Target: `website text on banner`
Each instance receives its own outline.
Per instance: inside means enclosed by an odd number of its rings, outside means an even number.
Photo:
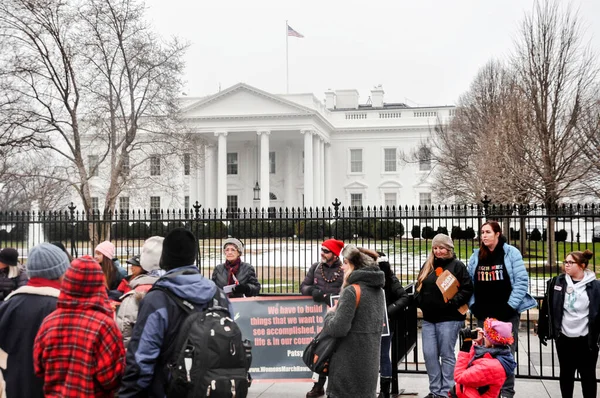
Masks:
[[[252,366],[249,370],[254,380],[261,381],[311,380],[312,373],[305,365],[302,360],[302,354],[304,349],[312,339],[322,328],[324,316],[327,308],[324,304],[314,302],[312,298],[304,296],[280,296],[276,297],[258,297],[235,299],[231,299],[235,315],[235,320],[242,332],[243,336],[251,341],[253,357]]]

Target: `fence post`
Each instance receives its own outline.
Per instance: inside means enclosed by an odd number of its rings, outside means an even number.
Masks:
[[[78,257],[75,242],[75,228],[76,230],[75,216],[74,214],[76,207],[72,201],[68,207],[69,212],[70,212],[71,232],[71,256],[74,258]]]
[[[339,208],[341,204],[341,202],[339,202],[338,198],[335,198],[334,202],[332,202],[332,204],[334,208],[335,230],[333,234],[334,239],[339,239],[338,231],[339,223],[337,222],[339,218]]]
[[[194,218],[195,232],[194,234],[196,238],[196,243],[198,246],[199,236],[199,232],[198,234],[200,222],[200,210],[201,206],[198,201],[196,201],[193,206],[194,210]],[[202,268],[199,261],[200,256],[199,249],[195,251],[197,252],[196,256],[196,264],[198,268],[202,271]]]

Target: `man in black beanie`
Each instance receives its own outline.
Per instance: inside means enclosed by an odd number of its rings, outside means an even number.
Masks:
[[[161,268],[168,272],[153,285],[159,289],[151,289],[140,303],[138,317],[128,347],[126,358],[126,369],[119,394],[120,398],[144,396],[164,397],[167,378],[162,354],[170,348],[186,315],[180,307],[162,289],[167,289],[182,299],[191,303],[198,309],[204,309],[217,293],[217,287],[211,280],[203,277],[195,265],[198,246],[198,241],[190,231],[183,228],[175,228],[164,238],[160,264]],[[230,305],[229,311],[233,313]],[[226,296],[221,292],[226,301]]]

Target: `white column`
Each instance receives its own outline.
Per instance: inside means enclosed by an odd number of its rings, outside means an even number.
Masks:
[[[313,176],[313,132],[310,130],[301,130],[301,134],[304,134],[304,206],[307,208],[314,206],[313,198],[313,183],[314,185]]]
[[[331,193],[331,185],[332,177],[331,175],[332,171],[331,164],[332,166],[331,159],[331,144],[332,143],[328,142],[324,144],[324,202],[328,207],[333,200]]]
[[[285,178],[284,182],[285,186],[285,200],[284,207],[290,208],[294,207],[295,202],[294,197],[294,189],[297,178],[294,178],[294,170],[293,149],[290,143],[286,148],[286,163]]]
[[[260,207],[266,211],[267,211],[270,206],[270,179],[269,156],[269,139],[270,131],[263,130],[256,133],[260,136],[261,145],[260,158],[260,186],[261,190],[260,203]]]
[[[321,159],[322,155],[320,151],[321,147],[320,144],[321,138],[317,133],[313,137],[313,161],[314,167],[313,171],[314,179],[314,205],[318,207],[322,206],[321,197],[321,180],[320,176],[322,171],[320,168]]]
[[[203,205],[205,209],[209,210],[213,210],[216,206],[215,195],[215,167],[216,147],[213,145],[205,145],[204,172],[204,201]]]
[[[217,208],[221,210],[225,210],[227,206],[227,136],[227,132],[223,131],[213,133],[218,137],[218,149],[217,172]]]
[[[319,174],[320,178],[319,182],[320,190],[320,206],[326,206],[327,204],[325,198],[325,143],[324,139],[320,139],[319,143],[320,147],[319,153],[320,151]]]

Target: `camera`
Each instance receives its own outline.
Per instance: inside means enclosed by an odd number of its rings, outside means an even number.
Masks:
[[[459,334],[461,341],[468,339],[474,340],[478,338],[478,330],[472,330],[468,328],[464,328],[459,331]]]

